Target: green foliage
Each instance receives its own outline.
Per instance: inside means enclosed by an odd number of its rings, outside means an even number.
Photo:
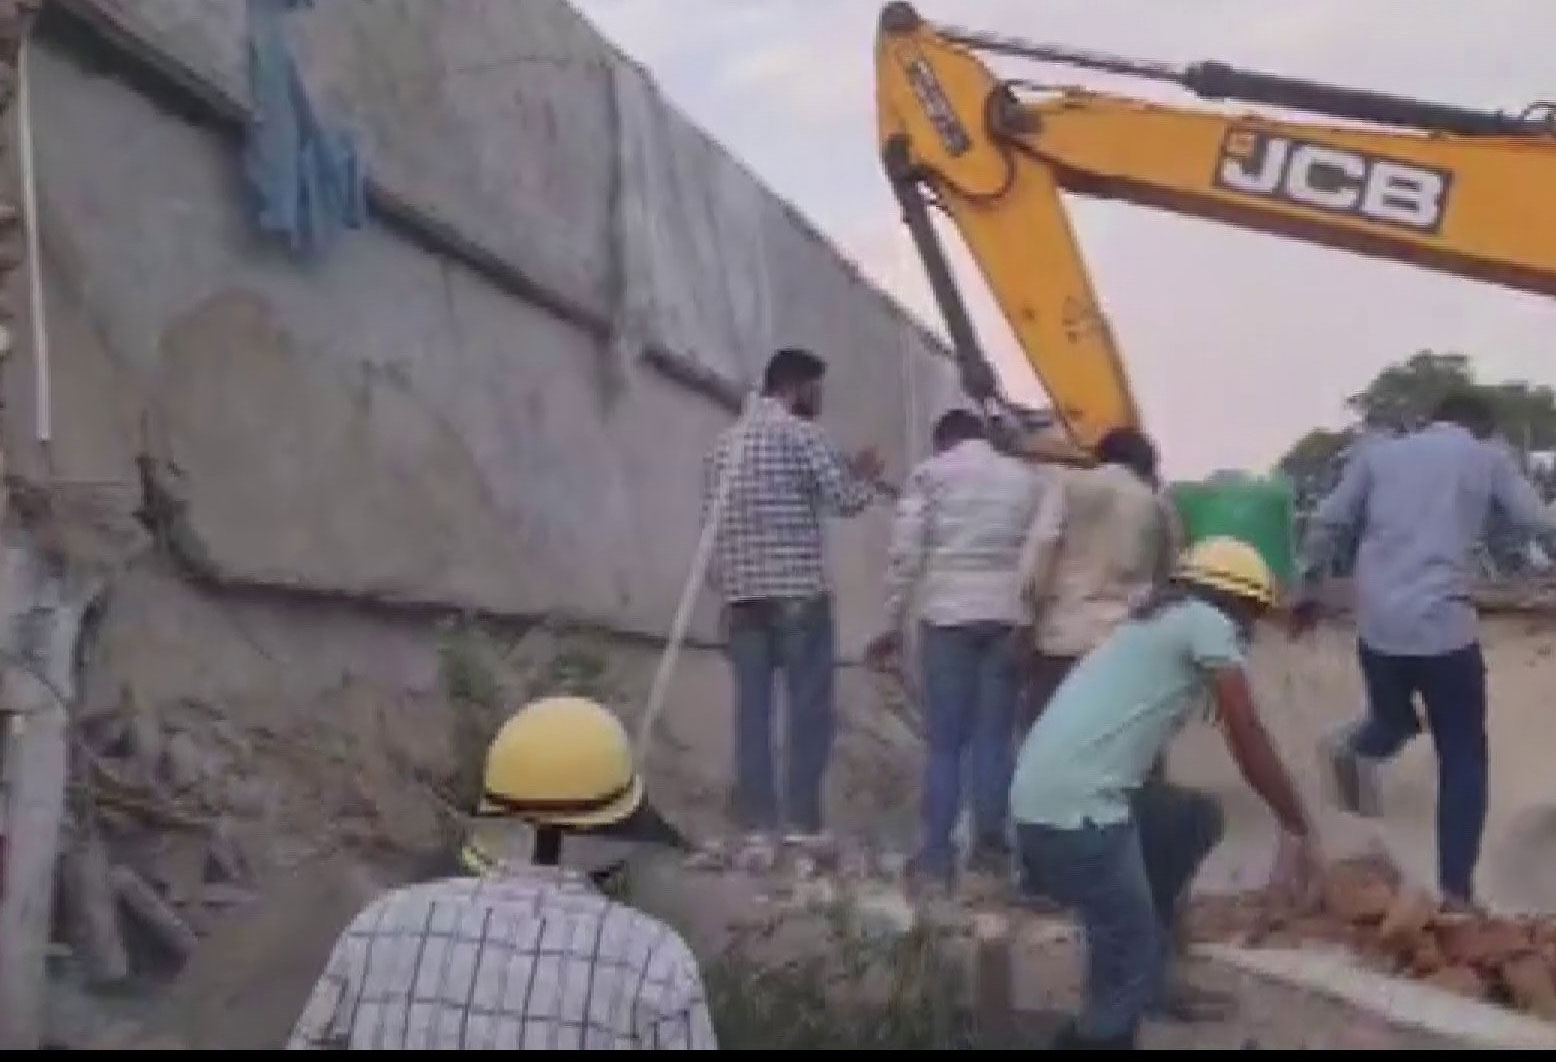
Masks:
[[[1339,430],[1314,429],[1299,439],[1279,462],[1280,469],[1298,481],[1318,477],[1357,436],[1363,427],[1406,430],[1427,420],[1438,403],[1451,392],[1471,391],[1485,398],[1493,410],[1499,432],[1516,447],[1534,450],[1556,449],[1556,393],[1549,387],[1516,380],[1486,385],[1476,378],[1471,361],[1466,355],[1420,350],[1405,361],[1386,367],[1363,390],[1346,401],[1360,422]]]
[[[826,911],[826,940],[815,950],[787,960],[765,960],[762,946],[781,925],[777,920],[742,928],[722,954],[704,966],[704,979],[721,1050],[953,1050],[1017,1046],[998,1042],[978,1028],[968,1007],[968,986],[958,964],[947,952],[946,932],[921,925],[895,940],[873,939],[859,929],[851,904],[842,899]]]

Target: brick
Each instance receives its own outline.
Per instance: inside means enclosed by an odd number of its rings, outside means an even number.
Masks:
[[[1514,1003],[1520,1008],[1545,1019],[1556,1019],[1556,984],[1553,980],[1550,967],[1536,954],[1529,953],[1505,962],[1499,970],[1501,979]]]
[[[1338,863],[1325,874],[1322,889],[1324,911],[1350,922],[1380,921],[1393,906],[1395,898],[1394,884],[1386,873],[1369,862]]]
[[[1431,897],[1418,889],[1404,888],[1396,894],[1394,902],[1384,916],[1378,930],[1378,940],[1381,945],[1404,955],[1414,954],[1422,945],[1438,905]]]
[[[1444,955],[1450,963],[1495,968],[1512,959],[1533,951],[1534,947],[1527,929],[1510,921],[1470,916],[1443,922],[1437,931]]]
[[[1425,933],[1411,957],[1410,970],[1416,977],[1429,977],[1444,969],[1446,965],[1446,959],[1435,937]]]
[[[1486,979],[1473,967],[1465,965],[1456,965],[1442,969],[1423,979],[1426,984],[1473,999],[1486,999],[1490,987]]]

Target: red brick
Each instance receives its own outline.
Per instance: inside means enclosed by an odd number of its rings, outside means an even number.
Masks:
[[[1515,923],[1504,920],[1469,916],[1445,921],[1438,927],[1438,935],[1445,956],[1450,963],[1484,966],[1490,968],[1498,967],[1505,962],[1534,950],[1528,931]]]
[[[1556,984],[1553,980],[1550,968],[1537,954],[1529,953],[1505,962],[1500,969],[1501,978],[1515,1004],[1522,1009],[1546,1019],[1556,1019]]]

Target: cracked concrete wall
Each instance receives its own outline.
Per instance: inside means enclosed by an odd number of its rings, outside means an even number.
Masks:
[[[45,39],[37,55],[40,190],[56,380],[54,475],[96,491],[108,509],[139,504],[138,456],[150,456],[176,498],[187,557],[219,581],[527,615],[551,612],[651,636],[666,631],[696,537],[701,454],[732,414],[589,331],[554,316],[375,222],[346,235],[321,262],[301,266],[256,240],[244,211],[234,142],[183,119]],[[296,19],[298,45],[320,98],[363,131],[371,171],[608,322],[616,295],[610,65],[622,61],[562,2],[433,4],[338,0]],[[953,395],[950,367],[926,338],[779,201],[753,182],[750,196],[762,205],[769,304],[782,340],[817,346],[834,364],[828,422],[844,445],[880,444],[896,477],[908,466],[904,357],[915,366],[921,423]],[[131,11],[170,50],[242,92],[241,5],[224,0],[148,0]],[[836,530],[833,552],[845,650],[857,648],[875,625],[887,516],[885,510]],[[710,368],[746,384],[765,356],[765,346]],[[14,398],[6,429],[25,455],[32,417]],[[707,138],[672,114],[660,126],[707,156]],[[7,394],[31,394],[28,359],[11,359]],[[711,609],[703,608],[694,632],[713,636]]]

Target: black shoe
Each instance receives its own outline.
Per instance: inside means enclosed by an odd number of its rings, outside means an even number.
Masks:
[[[1136,1035],[1131,1033],[1105,1038],[1093,1038],[1081,1036],[1074,1021],[1065,1024],[1058,1033],[1053,1044],[1053,1050],[1137,1050]]]

